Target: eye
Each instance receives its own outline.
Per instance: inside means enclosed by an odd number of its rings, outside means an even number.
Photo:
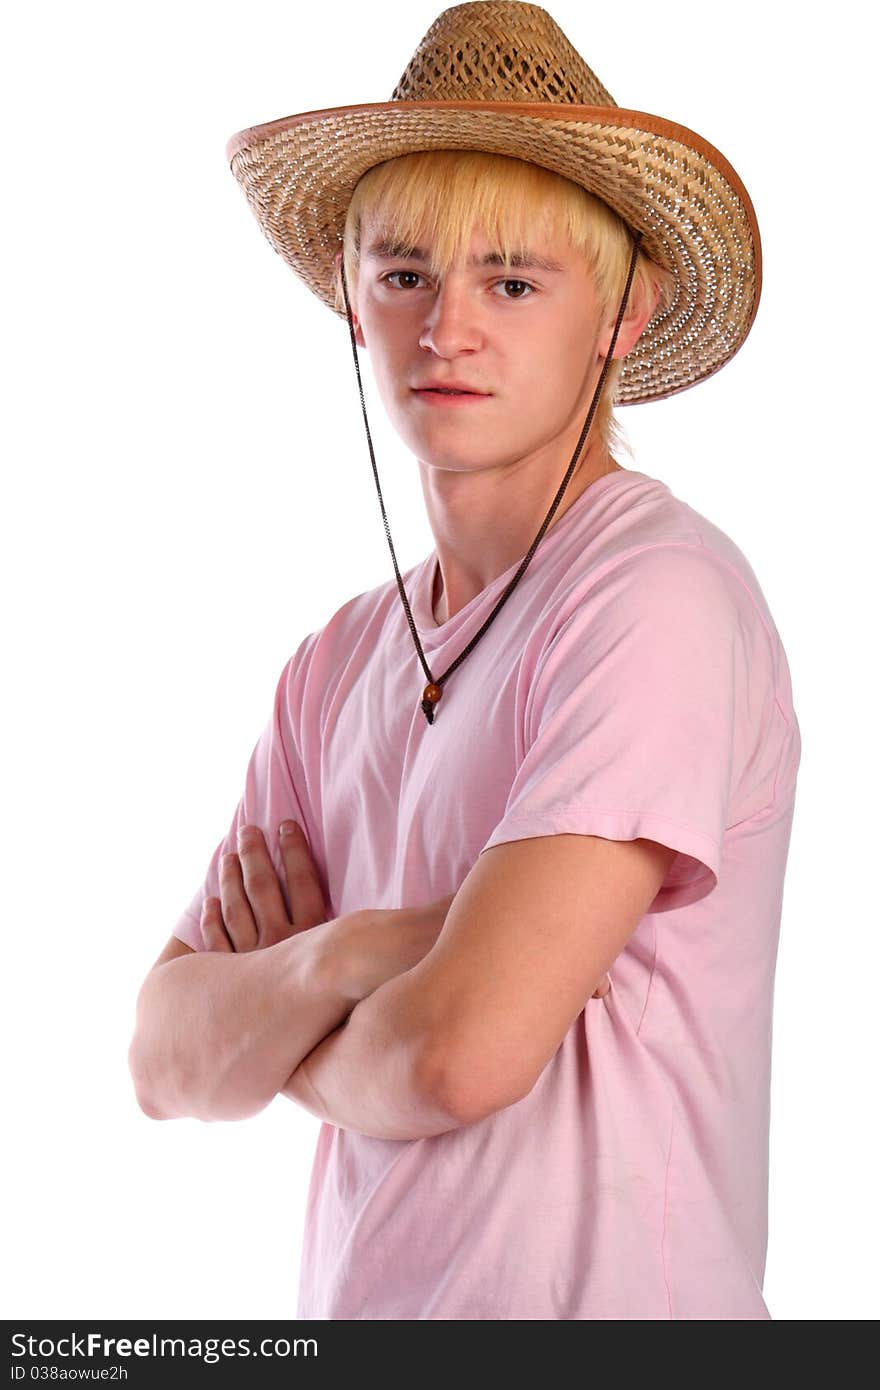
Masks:
[[[419,273],[408,270],[400,270],[387,273],[381,277],[383,283],[389,283],[394,288],[400,289],[419,288],[411,282],[425,279]],[[507,287],[516,287],[518,292],[511,294],[505,293],[502,297],[513,299],[520,299],[531,296],[535,291],[534,286],[527,282],[517,278],[509,277],[495,283],[492,288],[493,292],[500,285]],[[392,284],[398,276],[409,280],[409,284]]]
[[[409,277],[417,280],[422,278],[418,273],[407,270],[390,272],[382,277],[383,282],[389,283],[397,276]],[[396,288],[411,288],[411,286],[393,286]]]
[[[519,279],[508,278],[504,280],[496,282],[495,289],[498,285],[511,286],[515,286],[528,292],[524,295],[520,293],[511,296],[506,294],[502,297],[507,297],[515,299],[520,299],[528,296],[534,291],[534,287],[529,283]]]

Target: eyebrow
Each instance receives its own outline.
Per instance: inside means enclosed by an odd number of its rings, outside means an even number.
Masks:
[[[523,253],[513,253],[508,260],[500,252],[492,252],[480,257],[470,257],[470,265],[499,265],[513,268],[538,269],[554,272],[561,272],[566,268],[559,263],[538,255],[530,250]],[[429,258],[424,248],[408,246],[382,237],[370,245],[366,254],[372,257],[384,260],[410,260],[426,263]]]

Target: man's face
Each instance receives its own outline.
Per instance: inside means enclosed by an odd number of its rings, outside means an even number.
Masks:
[[[357,341],[368,349],[379,391],[391,422],[411,451],[426,465],[458,471],[509,468],[538,458],[552,466],[567,460],[577,440],[601,369],[598,350],[606,351],[610,335],[598,321],[598,307],[591,273],[585,260],[564,242],[535,235],[529,248],[538,263],[509,266],[484,260],[496,254],[496,247],[481,235],[474,235],[468,251],[440,282],[430,278],[427,241],[419,240],[424,256],[398,256],[383,238],[381,225],[368,215],[361,226],[361,261],[355,308]],[[473,394],[447,396],[429,388],[448,383],[468,387]]]

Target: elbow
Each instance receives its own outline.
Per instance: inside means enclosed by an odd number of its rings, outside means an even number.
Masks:
[[[375,1129],[362,1131],[382,1138],[413,1139],[432,1137],[460,1127],[467,1122],[458,1105],[458,1098],[449,1085],[448,1071],[442,1061],[419,1045],[412,1048],[406,1064],[406,1081],[395,1102],[395,1113],[387,1128]]]
[[[167,1104],[171,1091],[168,1048],[156,1046],[163,1033],[162,1025],[155,1020],[150,988],[156,976],[151,973],[140,989],[136,1002],[134,1031],[128,1048],[127,1063],[137,1102],[143,1114],[151,1119],[158,1120],[174,1118],[176,1113]]]
[[[434,1053],[424,1069],[424,1083],[435,1105],[450,1118],[454,1127],[476,1123],[521,1100],[527,1092],[517,1084],[502,1080],[486,1059],[469,1054],[456,1058],[448,1046],[441,1052]]]
[[[170,1110],[163,1105],[159,1097],[159,1092],[153,1081],[150,1071],[142,1055],[138,1036],[136,1035],[129,1048],[127,1060],[137,1102],[143,1114],[154,1120],[163,1120],[175,1117]]]
[[[137,1103],[144,1115],[153,1120],[167,1120],[196,1115],[190,1103],[190,1087],[183,1071],[167,1046],[157,1046],[148,1025],[139,1019],[128,1050],[127,1061]]]
[[[174,1043],[173,1034],[161,1017],[156,1017],[149,1007],[145,987],[138,997],[135,1028],[128,1050],[127,1062],[138,1106],[146,1117],[153,1120],[167,1120],[179,1118],[210,1118],[199,1113],[194,1103],[196,1078],[191,1062]]]
[[[172,1067],[170,1060],[153,1056],[142,1048],[136,1035],[129,1049],[128,1062],[138,1105],[147,1118],[155,1120],[190,1118],[207,1123],[248,1119],[262,1111],[273,1097],[269,1096],[257,1098],[240,1094],[238,1089],[230,1090],[227,1079],[222,1076],[206,1077],[182,1066]]]
[[[157,1106],[147,1097],[141,1093],[136,1091],[136,1097],[140,1108],[143,1114],[148,1118],[154,1120],[167,1120],[173,1117]]]
[[[136,1101],[142,1113],[148,1118],[154,1120],[160,1120],[172,1118],[157,1102],[152,1094],[145,1090],[142,1084],[134,1078],[134,1088]]]

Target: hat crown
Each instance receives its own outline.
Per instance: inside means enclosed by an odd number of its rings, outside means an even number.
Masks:
[[[605,107],[618,105],[572,45],[553,18],[542,7],[517,0],[478,0],[444,9],[422,39],[393,92],[391,100],[556,102]]]

